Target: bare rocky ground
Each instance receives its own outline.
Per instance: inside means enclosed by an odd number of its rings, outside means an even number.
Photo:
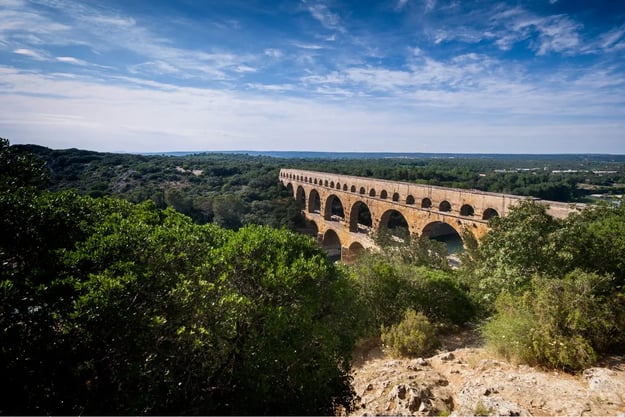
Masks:
[[[351,416],[396,415],[459,415],[530,416],[625,416],[625,357],[612,357],[597,367],[590,368],[578,375],[540,369],[520,364],[514,364],[500,358],[486,350],[474,332],[466,332],[443,340],[443,348],[433,357],[422,359],[395,358],[373,345],[363,347],[355,354],[353,371],[354,385],[357,396],[357,406]]]

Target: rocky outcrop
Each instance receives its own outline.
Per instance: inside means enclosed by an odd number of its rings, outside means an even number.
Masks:
[[[525,365],[517,365],[492,357],[482,348],[464,348],[448,352],[444,352],[427,359],[394,359],[377,350],[354,367],[354,387],[358,396],[357,407],[351,415],[459,415],[530,416],[582,415],[625,416],[625,358],[615,358],[603,367],[590,368],[580,375],[542,370]]]

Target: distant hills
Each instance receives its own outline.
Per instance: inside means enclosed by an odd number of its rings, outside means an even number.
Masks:
[[[182,156],[208,154],[239,154],[253,156],[265,156],[288,159],[384,159],[388,158],[409,159],[447,159],[462,158],[512,160],[541,160],[592,161],[619,162],[625,162],[625,155],[601,154],[512,154],[464,153],[423,153],[371,152],[326,152],[304,151],[263,151],[241,150],[239,151],[202,151],[158,152],[144,152],[139,154],[143,155]]]

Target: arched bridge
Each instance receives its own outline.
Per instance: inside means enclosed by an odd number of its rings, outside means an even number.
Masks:
[[[478,239],[488,231],[488,220],[495,216],[505,216],[513,205],[528,197],[425,185],[294,169],[280,169],[280,181],[290,190],[304,212],[309,225],[309,231],[332,256],[349,262],[354,254],[366,248],[375,246],[372,235],[384,232],[399,239],[407,234],[414,236],[427,236],[434,239],[444,239],[448,236],[459,236],[464,229],[470,230]],[[534,199],[549,206],[548,212],[555,217],[566,217],[575,207],[567,203],[552,202]]]

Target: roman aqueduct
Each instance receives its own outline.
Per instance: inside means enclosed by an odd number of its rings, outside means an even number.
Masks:
[[[349,262],[356,252],[375,246],[372,236],[385,231],[400,238],[401,233],[438,239],[451,235],[459,236],[464,229],[469,229],[478,239],[488,231],[488,220],[495,216],[505,216],[514,204],[528,197],[425,185],[294,169],[281,169],[279,179],[293,194],[303,211],[308,222],[310,231],[331,256]],[[554,202],[534,199],[540,203],[548,205],[548,213],[561,219],[580,207],[566,203]]]

